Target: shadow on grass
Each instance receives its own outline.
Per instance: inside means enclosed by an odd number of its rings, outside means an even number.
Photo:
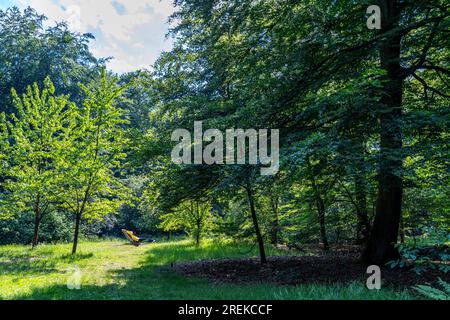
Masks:
[[[53,273],[62,273],[57,267],[59,263],[71,263],[94,257],[92,253],[86,254],[80,254],[75,256],[69,255],[57,256],[59,255],[53,255],[51,251],[32,251],[30,248],[30,251],[23,252],[3,253],[0,256],[0,274],[5,275],[35,275]]]
[[[56,263],[52,261],[37,260],[32,257],[28,257],[26,258],[15,259],[11,259],[8,261],[4,261],[0,262],[0,274],[5,275],[20,275],[24,274],[29,275],[46,274],[52,272],[60,272],[56,268]]]
[[[93,253],[79,254],[81,253],[74,255],[70,254],[66,254],[57,259],[63,262],[75,262],[80,261],[86,259],[92,258],[94,255]]]
[[[23,251],[14,251],[14,250],[2,252],[0,254],[0,274],[5,275],[9,275],[22,274],[24,273],[33,275],[43,273],[54,272],[58,272],[55,268],[56,264],[56,261],[48,259],[53,255],[51,253],[45,252],[40,252],[38,253],[30,248],[29,250]]]
[[[207,280],[186,277],[175,272],[173,266],[186,261],[257,257],[257,252],[252,245],[236,245],[232,243],[216,243],[209,242],[198,248],[186,241],[175,243],[164,243],[148,246],[143,254],[139,264],[132,269],[119,269],[109,270],[103,279],[90,279],[87,274],[88,270],[82,270],[81,290],[69,290],[64,282],[39,288],[35,288],[30,292],[14,298],[24,300],[50,300],[54,299],[69,300],[164,300],[179,299],[183,300],[204,299],[235,299],[240,300],[253,299],[257,300],[274,299],[395,299],[406,299],[410,297],[407,293],[389,291],[385,291],[381,294],[370,292],[360,283],[318,285],[310,284],[298,287],[294,286],[279,286],[261,282],[257,283],[213,284]],[[83,282],[83,273],[89,280]]]
[[[176,273],[173,268],[176,263],[186,261],[239,257],[248,257],[250,251],[254,251],[252,246],[226,244],[210,243],[197,247],[186,241],[176,243],[163,243],[156,246],[149,245],[141,261],[137,267],[132,269],[120,269],[108,271],[106,275],[107,283],[89,284],[83,285],[83,279],[81,285],[81,290],[69,290],[65,284],[54,285],[43,288],[35,288],[28,294],[16,297],[16,299],[25,300],[29,299],[34,300],[61,299],[74,300],[104,299],[121,300],[134,299],[138,300],[155,299],[222,299],[223,293],[217,293],[213,286],[205,280],[187,278]],[[229,298],[236,294],[237,287],[233,287],[229,292]],[[65,262],[71,262],[72,256],[64,256]],[[89,259],[93,254],[89,254],[82,258]],[[82,270],[84,274],[88,270]]]

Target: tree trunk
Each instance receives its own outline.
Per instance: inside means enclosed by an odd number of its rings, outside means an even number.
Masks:
[[[35,219],[34,226],[34,233],[32,243],[32,249],[33,249],[38,245],[39,235],[39,227],[41,219],[40,204],[40,200],[41,198],[39,193],[38,192],[34,206]]]
[[[357,208],[357,216],[358,220],[357,231],[357,244],[365,244],[369,241],[370,233],[370,225],[368,215],[367,203],[366,186],[366,182],[364,177],[363,177],[361,172],[358,172],[355,178],[355,188]]]
[[[39,237],[39,228],[41,220],[40,214],[38,213],[35,214],[34,232],[32,243],[32,249],[33,249],[38,245]]]
[[[76,217],[76,221],[74,235],[72,253],[72,255],[75,255],[77,250],[78,239],[79,235],[79,231],[81,220],[81,214],[79,213],[77,213]]]
[[[404,220],[402,216],[400,218],[400,240],[403,245],[405,242],[405,237]]]
[[[387,74],[384,80],[383,96],[381,100],[380,123],[380,163],[378,189],[375,218],[371,235],[364,257],[365,263],[370,264],[383,265],[389,261],[399,259],[399,254],[395,246],[398,236],[403,191],[402,182],[402,129],[401,125],[402,115],[403,77],[400,59],[401,35],[389,35],[380,48],[380,61]],[[399,13],[398,2],[394,0],[381,0],[382,18],[382,32],[388,32],[398,27]]]
[[[196,246],[199,246],[200,245],[201,231],[201,221],[198,220],[197,223],[196,241]]]
[[[275,246],[278,244],[279,239],[278,235],[279,231],[279,225],[278,206],[279,198],[270,194],[270,198],[271,204],[273,217],[272,218],[270,232],[271,244]]]
[[[328,250],[329,249],[329,245],[327,237],[326,229],[325,212],[325,206],[323,201],[319,194],[317,196],[316,203],[317,207],[319,220],[320,226],[320,233],[321,241],[324,250]]]
[[[249,180],[247,180],[247,185],[246,189],[249,202],[250,209],[253,223],[256,235],[259,248],[260,258],[261,263],[263,264],[267,263],[265,252],[264,244],[263,240],[259,226],[255,207],[252,188]]]
[[[324,251],[329,249],[329,245],[327,237],[326,229],[325,212],[325,205],[317,187],[316,181],[314,176],[312,176],[311,181],[315,199],[316,206],[318,214],[318,218],[320,227],[320,235],[321,243],[323,247]]]
[[[354,164],[355,169],[354,176],[355,198],[354,204],[356,209],[357,223],[356,244],[361,245],[367,245],[370,235],[370,224],[367,203],[367,183],[366,179],[367,171],[365,167],[366,144],[366,140],[364,136],[358,132],[354,132],[354,143],[357,155],[358,155]]]

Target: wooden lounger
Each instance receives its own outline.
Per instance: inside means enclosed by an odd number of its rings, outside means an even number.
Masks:
[[[128,230],[123,229],[121,230],[124,235],[129,241],[131,244],[137,247],[141,245],[144,242],[154,242],[154,240],[150,239],[146,239],[137,237],[132,231],[128,231]]]

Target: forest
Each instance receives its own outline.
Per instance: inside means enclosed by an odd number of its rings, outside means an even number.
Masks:
[[[0,11],[0,299],[90,299],[215,298],[348,299],[450,299],[450,107],[450,4],[443,0],[324,1],[320,0],[174,0],[169,36],[173,41],[173,48],[160,54],[153,66],[121,74],[107,69],[112,57],[97,57],[89,47],[97,40],[93,34],[74,31],[64,20],[50,26],[44,11],[11,7]],[[88,275],[79,292],[66,290],[64,276],[51,274],[56,270],[76,265]],[[368,265],[381,268],[382,290],[365,289]],[[124,229],[156,242],[126,247]],[[111,263],[130,270],[112,270],[116,275],[96,283]],[[156,283],[144,286],[150,275],[162,283],[171,283],[171,292],[160,290]],[[20,285],[13,279],[37,276],[36,282],[12,293]],[[381,15],[372,15],[366,9],[375,3]],[[125,290],[116,280],[134,285],[133,292]],[[105,264],[90,270],[88,259]],[[170,274],[158,274],[158,268],[166,268]],[[212,294],[211,281],[220,287]],[[203,132],[193,130],[201,122]],[[257,145],[260,152],[249,151]]]

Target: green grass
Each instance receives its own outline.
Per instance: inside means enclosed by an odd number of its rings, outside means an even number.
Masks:
[[[376,292],[367,290],[364,283],[351,283],[344,285],[320,285],[314,284],[291,287],[268,284],[228,285],[214,285],[205,280],[188,278],[177,274],[170,269],[170,264],[179,261],[256,256],[257,252],[249,246],[242,245],[238,246],[230,242],[209,240],[204,242],[198,249],[187,240],[144,245],[138,248],[127,245],[120,241],[88,242],[81,243],[79,252],[76,257],[69,256],[70,244],[42,245],[35,250],[22,246],[0,246],[0,299],[36,299],[40,300],[59,299],[100,299],[131,299],[135,300],[158,299],[236,299],[240,300],[251,299],[416,299],[411,290],[394,291],[387,288]],[[72,267],[78,267],[82,275],[81,290],[68,290],[67,283]],[[268,248],[268,255],[283,254],[287,253]]]

